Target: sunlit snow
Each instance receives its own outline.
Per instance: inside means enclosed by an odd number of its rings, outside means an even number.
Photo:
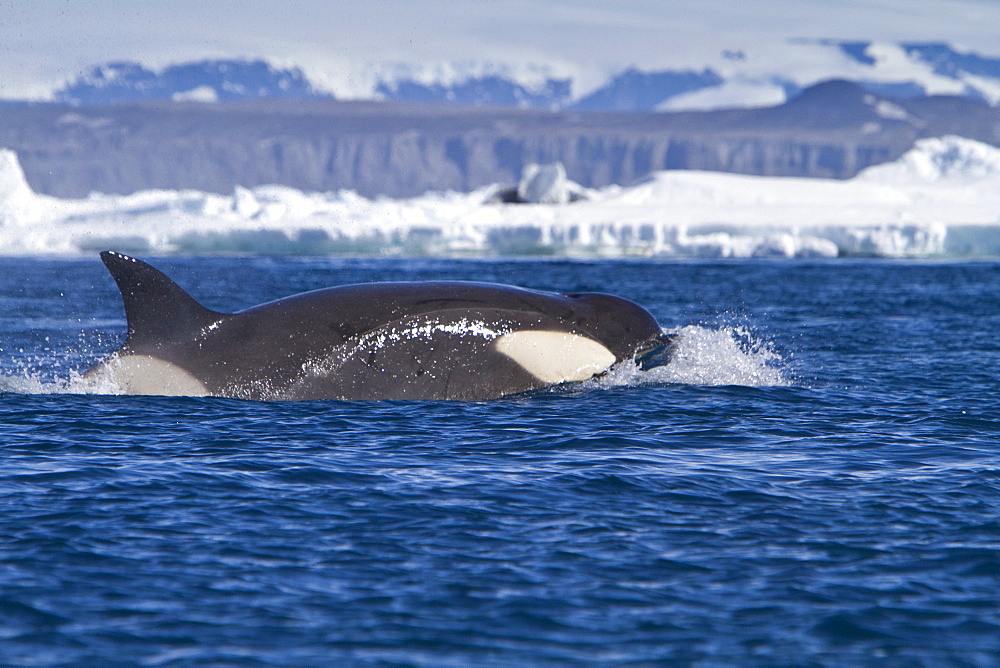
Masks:
[[[492,201],[505,183],[468,193],[431,193],[408,199],[368,199],[350,191],[308,193],[281,186],[238,188],[228,195],[191,191],[150,190],[124,196],[95,193],[84,199],[60,199],[32,192],[13,151],[0,150],[0,255],[89,253],[106,248],[153,254],[186,253],[243,253],[461,255],[561,254],[579,256],[692,256],[707,257],[876,255],[894,257],[1000,257],[1000,148],[957,137],[922,139],[896,162],[873,167],[846,181],[763,177],[691,171],[657,171],[633,186],[586,190],[569,183],[583,200],[551,204],[503,204]]]

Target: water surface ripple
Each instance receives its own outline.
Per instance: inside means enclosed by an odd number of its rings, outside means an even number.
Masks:
[[[283,260],[179,258],[167,262],[183,282],[214,308],[238,308],[309,287],[380,278],[489,278],[557,290],[603,289],[643,302],[665,326],[701,328],[700,377],[719,365],[753,364],[780,371],[780,384],[695,383],[638,374],[492,402],[248,402],[210,398],[65,394],[65,378],[117,345],[124,326],[116,294],[95,260],[0,260],[0,343],[4,378],[0,395],[0,663],[7,665],[653,665],[995,665],[1000,652],[1000,450],[1000,265],[866,262],[655,263],[651,262]]]

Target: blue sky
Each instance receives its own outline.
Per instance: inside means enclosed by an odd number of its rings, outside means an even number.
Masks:
[[[725,48],[739,49],[795,37],[898,41],[945,41],[989,55],[1000,55],[1000,0],[715,0],[499,0],[492,2],[445,0],[291,0],[283,2],[236,0],[0,0],[0,97],[38,97],[91,66],[112,60],[136,60],[155,67],[171,62],[214,57],[259,57],[344,79],[365,65],[395,62],[426,63],[477,60],[546,64],[568,73],[610,73],[630,65],[648,68],[702,62]]]

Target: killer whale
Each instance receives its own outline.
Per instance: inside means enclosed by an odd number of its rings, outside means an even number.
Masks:
[[[600,293],[558,294],[487,283],[459,282],[406,282],[347,285],[306,292],[228,314],[206,308],[162,272],[140,260],[112,251],[103,251],[100,256],[120,290],[127,322],[127,338],[120,348],[83,375],[88,382],[110,381],[128,394],[207,395],[257,400],[345,399],[350,400],[414,399],[486,400],[567,382],[586,380],[629,358],[651,358],[669,348],[670,341],[651,314],[631,301]]]

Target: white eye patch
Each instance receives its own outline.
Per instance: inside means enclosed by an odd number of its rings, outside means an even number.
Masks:
[[[551,384],[585,380],[610,368],[616,361],[615,356],[606,347],[592,339],[566,332],[524,330],[507,333],[493,343],[496,350],[514,361],[540,381]]]

